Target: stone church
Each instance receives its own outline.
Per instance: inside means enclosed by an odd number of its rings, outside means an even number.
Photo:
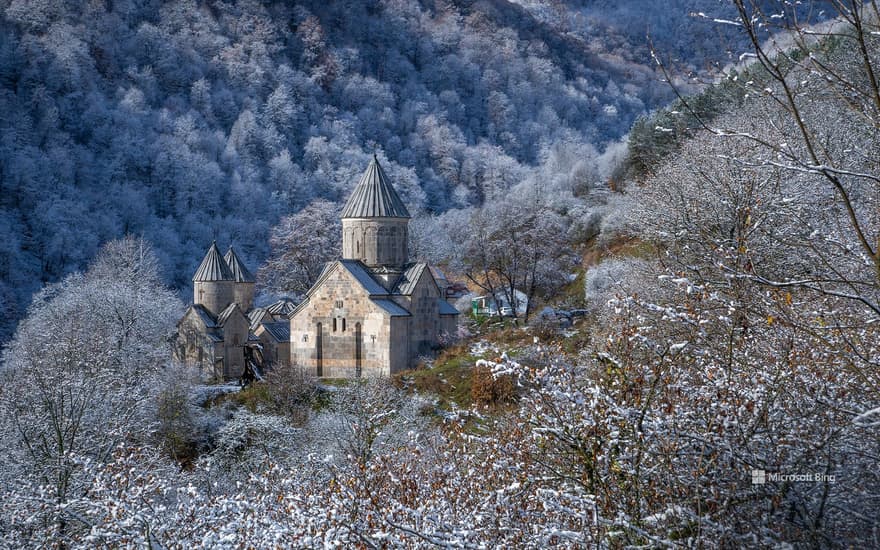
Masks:
[[[258,370],[267,366],[301,365],[320,377],[335,378],[388,375],[413,367],[418,358],[439,346],[444,334],[455,334],[458,311],[446,301],[445,283],[435,278],[433,269],[426,263],[408,261],[408,211],[374,156],[342,211],[343,258],[328,264],[299,306],[285,299],[264,308],[253,308],[255,279],[231,246],[224,257],[213,242],[193,277],[193,302],[179,322],[173,350],[177,361],[198,366],[206,379],[225,380],[241,378],[248,366]]]
[[[272,364],[287,365],[289,360],[289,330],[288,315],[294,306],[288,301],[282,300],[265,308],[253,308],[255,279],[231,246],[223,257],[215,243],[211,245],[193,277],[193,302],[179,322],[173,348],[175,360],[199,367],[203,377],[218,380],[236,379],[242,377],[249,360],[252,367],[261,368]]]
[[[438,285],[427,263],[408,261],[408,229],[409,213],[374,156],[342,211],[342,259],[328,263],[301,303],[290,313],[291,363],[305,367],[319,377],[337,378],[388,375],[414,367],[418,357],[440,346],[443,334],[455,334],[458,311],[445,300],[445,289]]]

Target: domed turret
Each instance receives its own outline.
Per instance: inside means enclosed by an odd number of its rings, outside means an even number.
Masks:
[[[234,274],[224,259],[220,254],[215,241],[211,245],[199,267],[193,277],[194,304],[200,305],[216,316],[234,301]]]
[[[253,307],[253,303],[255,288],[255,278],[247,268],[235,252],[231,245],[223,258],[232,272],[234,283],[233,300],[237,303],[244,312],[248,311]]]
[[[359,260],[371,267],[400,268],[408,262],[407,228],[410,216],[404,204],[388,180],[375,155],[348,200],[341,214],[343,235],[343,259]]]

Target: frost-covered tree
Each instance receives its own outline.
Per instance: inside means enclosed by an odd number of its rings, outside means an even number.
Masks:
[[[89,464],[106,462],[118,444],[131,440],[144,440],[152,429],[157,379],[168,357],[168,339],[181,309],[179,300],[156,280],[156,259],[148,243],[130,238],[107,245],[89,273],[72,275],[40,292],[3,355],[2,374],[4,390],[2,395],[3,451],[8,475],[26,490],[33,490],[32,520],[59,544],[65,544],[70,531],[86,528],[74,504],[89,488],[90,480],[83,472]]]
[[[341,225],[338,205],[324,200],[316,200],[296,214],[285,218],[273,229],[270,241],[273,253],[259,271],[259,276],[262,286],[275,292],[305,293],[317,279],[326,263],[338,257],[341,249]]]
[[[534,182],[527,182],[517,187],[511,195],[475,209],[467,223],[450,228],[450,235],[462,246],[455,251],[454,266],[460,269],[470,281],[489,294],[505,298],[509,304],[518,304],[517,292],[524,293],[528,300],[524,315],[527,320],[533,307],[532,298],[551,293],[563,284],[575,261],[568,233],[568,220],[548,205],[547,198]]]

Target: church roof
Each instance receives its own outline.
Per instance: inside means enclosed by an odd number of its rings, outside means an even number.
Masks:
[[[225,261],[229,267],[233,274],[234,280],[237,282],[243,282],[250,283],[255,282],[255,278],[247,268],[235,252],[232,246],[230,246],[224,258]]]
[[[248,312],[247,316],[249,321],[250,329],[255,330],[262,322],[264,318],[268,313],[266,308],[258,307]]]
[[[348,200],[342,211],[341,218],[362,218],[377,217],[410,218],[409,212],[393,187],[388,180],[375,155]]]
[[[277,341],[282,342],[286,342],[290,341],[290,323],[285,321],[280,322],[267,322],[262,324],[266,331]]]
[[[339,260],[339,262],[361,285],[370,295],[388,295],[388,291],[372,277],[359,260]]]
[[[215,320],[210,312],[200,304],[193,304],[191,307],[196,313],[208,329],[209,328],[214,328],[217,326]]]
[[[224,326],[235,310],[238,309],[240,312],[240,308],[237,303],[233,302],[228,306],[218,315],[217,320],[217,326],[220,327]]]
[[[405,271],[401,275],[395,285],[393,293],[397,294],[406,295],[411,295],[423,272],[428,265],[425,263],[415,263],[406,267]]]
[[[266,309],[268,313],[274,316],[286,316],[294,310],[295,306],[294,302],[288,298],[282,298],[268,306]]]
[[[410,312],[392,300],[388,299],[372,299],[373,302],[380,307],[392,317],[399,316],[411,316]]]
[[[234,275],[229,266],[220,254],[215,241],[213,241],[209,249],[192,279],[195,282],[226,281],[234,280]]]
[[[460,313],[454,306],[450,304],[444,299],[438,297],[438,309],[439,315],[459,315]]]

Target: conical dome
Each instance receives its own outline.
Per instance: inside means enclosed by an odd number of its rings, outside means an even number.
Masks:
[[[229,266],[220,254],[215,241],[214,241],[193,277],[194,282],[230,281],[234,280],[234,275]]]
[[[255,282],[255,278],[243,263],[235,252],[232,246],[230,246],[224,258],[225,261],[229,267],[233,274],[233,280],[236,282],[242,282],[251,283]]]
[[[341,218],[368,218],[375,217],[398,218],[410,218],[410,215],[402,201],[388,180],[375,155],[351,195],[342,211]]]

